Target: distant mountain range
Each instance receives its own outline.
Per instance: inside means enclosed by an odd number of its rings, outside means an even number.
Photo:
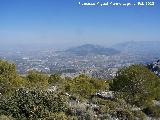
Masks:
[[[124,53],[137,54],[143,54],[141,55],[145,54],[160,55],[160,41],[129,41],[131,42],[126,42],[118,44],[117,44],[111,47],[113,48]]]
[[[112,55],[120,53],[119,51],[112,48],[106,48],[98,45],[86,44],[84,45],[80,45],[82,46],[75,47],[65,50],[65,52],[76,55],[80,56],[95,55]]]
[[[66,50],[63,50],[66,48],[61,47],[64,49],[57,49],[56,52],[59,52],[65,55],[70,55],[68,54],[81,56],[94,55],[107,55],[107,56],[119,54],[121,53],[130,54],[134,56],[136,55],[145,56],[152,56],[152,59],[154,56],[157,60],[158,59],[160,58],[160,41],[130,41],[128,42],[127,42],[116,44],[108,48],[109,47],[104,47],[97,45],[90,44],[86,44],[79,46],[70,48]],[[9,46],[8,44],[8,49],[5,50],[8,51],[12,51],[10,52],[16,51],[14,52],[20,51],[24,52],[33,51],[38,51],[47,50],[51,48],[53,49],[55,48],[51,45],[36,45],[40,47],[39,48],[35,47],[33,44],[33,46],[31,45],[28,49],[27,44],[24,48],[24,46],[18,47],[20,48],[14,49],[12,50],[11,48],[15,46]],[[3,51],[3,46],[2,44],[0,50]],[[23,50],[20,49],[23,48]]]
[[[109,48],[104,47],[97,45],[90,44],[86,44],[79,46],[67,49],[68,50],[66,50],[62,52],[69,53],[75,55],[81,56],[94,55],[108,55],[108,56],[117,54],[122,53],[130,54],[135,55],[147,55],[156,57],[160,57],[160,41],[128,41],[130,42],[119,43],[121,44],[116,44]]]
[[[160,41],[128,41],[130,42],[119,43],[121,44],[116,44],[109,48],[106,48],[98,45],[88,44],[83,45],[76,47],[70,48],[64,51],[65,52],[72,54],[81,56],[90,55],[114,55],[120,53],[124,53],[136,55],[138,54],[139,55],[151,55],[157,57],[159,57],[160,55]]]

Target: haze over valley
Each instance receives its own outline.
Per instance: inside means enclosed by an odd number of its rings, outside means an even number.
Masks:
[[[151,62],[159,58],[160,54],[160,50],[159,46],[160,42],[156,41],[147,41],[139,42],[131,41],[129,42],[123,42],[125,43],[116,44],[110,47],[106,47],[98,45],[90,44],[86,44],[78,46],[76,46],[66,49],[59,50],[53,49],[30,49],[23,51],[1,51],[0,53],[0,57],[6,60],[12,61],[12,62],[16,63],[17,67],[17,71],[21,74],[26,74],[28,71],[33,70],[40,71],[49,74],[55,73],[59,73],[63,75],[64,76],[68,76],[72,77],[82,73],[84,73],[88,75],[100,78],[113,78],[115,75],[118,69],[123,67],[132,65],[133,64],[146,64]]]

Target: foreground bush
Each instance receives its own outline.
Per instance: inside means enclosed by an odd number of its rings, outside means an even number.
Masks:
[[[160,117],[160,106],[150,106],[152,107],[148,107],[143,110],[148,116],[158,118]]]
[[[15,91],[14,95],[10,97],[1,97],[0,100],[0,115],[10,115],[13,117],[17,119],[22,119],[26,118],[29,119],[33,119],[35,120],[39,118],[43,118],[47,117],[52,113],[64,112],[66,109],[66,107],[64,103],[63,97],[54,93],[45,92],[39,91],[33,91],[35,90],[29,91],[24,89],[20,89],[16,91]]]
[[[112,88],[117,94],[122,95],[122,99],[123,98],[128,102],[131,104],[134,104],[140,107],[145,107],[152,104],[152,100],[154,100],[157,96],[156,97],[157,92],[159,92],[157,88],[158,88],[157,84],[159,83],[159,78],[153,73],[148,70],[145,66],[141,65],[132,65],[132,66],[119,70],[116,76],[113,81]]]
[[[15,64],[9,63],[10,62],[0,60],[0,93],[4,95],[6,95],[7,93],[7,95],[11,94],[14,89],[22,86],[24,83],[23,79],[18,75],[16,71],[16,67]]]
[[[27,76],[26,77],[27,83],[28,81],[28,86],[26,86],[32,89],[46,90],[48,87],[48,81],[49,77],[46,75],[40,72],[34,71],[29,71]]]
[[[81,75],[80,75],[74,78],[75,79],[68,80],[62,84],[64,84],[64,87],[65,91],[73,95],[75,95],[81,98],[88,98],[92,95],[94,95],[97,91],[104,90],[108,90],[109,88],[109,84],[104,80],[98,80],[94,78],[89,77],[83,74]]]
[[[10,116],[1,115],[0,118],[0,120],[16,120]]]

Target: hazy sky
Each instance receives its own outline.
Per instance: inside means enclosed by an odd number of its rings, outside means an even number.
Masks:
[[[54,48],[74,46],[75,45],[88,43],[99,44],[105,46],[121,42],[135,40],[133,41],[137,41],[160,40],[160,4],[153,7],[130,7],[126,8],[118,7],[83,7],[78,5],[78,0],[0,0],[0,48],[4,47],[23,46],[51,46]],[[99,1],[97,0],[87,0],[90,1]],[[130,1],[135,1],[133,0],[127,0]],[[102,1],[108,1],[104,0]],[[117,1],[113,0],[111,1]]]

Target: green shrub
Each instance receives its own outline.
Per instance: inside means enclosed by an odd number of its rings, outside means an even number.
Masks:
[[[20,89],[16,91],[15,91],[14,95],[10,97],[1,97],[0,100],[0,115],[10,115],[17,119],[27,118],[28,119],[33,119],[44,118],[50,115],[49,114],[49,113],[60,112],[62,112],[66,110],[66,107],[64,103],[63,97],[54,93],[50,93],[45,91],[37,91],[33,90],[31,91],[24,89]]]
[[[145,113],[149,116],[153,117],[158,118],[160,117],[160,106],[150,106],[152,107],[148,107],[143,110],[144,112]]]
[[[1,115],[0,118],[0,120],[16,120],[10,116]]]
[[[132,65],[132,66],[119,70],[115,78],[113,79],[112,90],[116,91],[116,93],[121,94],[123,99],[124,99],[131,104],[134,104],[142,108],[147,106],[150,105],[152,100],[156,98],[157,89],[157,85],[159,81],[159,79],[155,74],[148,70],[145,66],[141,65]]]
[[[109,87],[109,84],[105,82],[107,81],[102,80],[98,80],[94,78],[89,77],[83,74],[82,75],[78,75],[80,76],[73,78],[75,79],[65,81],[63,84],[64,84],[64,87],[65,91],[71,94],[78,96],[82,98],[88,98],[92,95],[94,94],[99,90],[105,90],[107,89],[108,91]]]
[[[147,120],[147,118],[146,114],[141,111],[133,111],[134,116],[140,120]]]
[[[131,114],[133,113],[129,111],[124,109],[125,110],[122,110],[116,111],[116,115],[118,119],[119,118],[121,120],[135,120],[135,118],[133,114]]]
[[[48,75],[35,71],[29,71],[27,77],[26,78],[28,82],[28,87],[41,90],[46,90],[48,87],[48,79],[49,79]]]
[[[0,60],[0,93],[4,95],[8,95],[12,93],[13,90],[17,88],[22,86],[24,82],[22,78],[18,75],[16,71],[16,67],[15,64],[9,63],[10,62]]]
[[[52,74],[51,76],[50,74],[49,81],[48,79],[49,84],[53,85],[58,84],[61,80],[62,79],[60,75],[58,74]]]

